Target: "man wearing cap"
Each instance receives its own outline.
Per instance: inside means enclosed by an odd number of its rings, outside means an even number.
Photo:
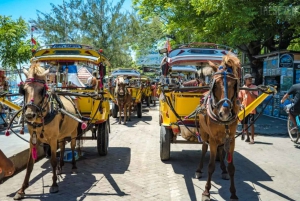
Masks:
[[[255,109],[249,113],[243,120],[242,122],[244,130],[242,136],[242,140],[244,140],[244,133],[245,131],[247,135],[247,139],[245,141],[245,142],[249,142],[249,144],[254,144],[254,115],[256,114],[256,110]],[[239,99],[241,100],[242,104],[245,108],[249,105],[256,99],[258,95],[258,91],[252,91],[244,90],[240,90],[239,93]],[[252,84],[252,80],[253,76],[250,74],[246,74],[244,77],[244,88],[256,88],[257,86]],[[250,122],[251,126],[251,139],[250,141],[249,133],[247,128],[248,126],[248,122]]]
[[[295,84],[291,86],[291,87],[288,91],[283,97],[281,101],[282,105],[283,104],[285,100],[290,96],[288,95],[293,95],[294,97],[294,101],[293,105],[289,110],[289,117],[293,123],[293,124],[295,127],[290,130],[296,132],[298,129],[296,122],[295,117],[300,114],[300,84]]]

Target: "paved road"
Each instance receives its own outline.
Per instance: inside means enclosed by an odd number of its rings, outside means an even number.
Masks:
[[[127,126],[117,124],[115,120],[111,118],[112,133],[110,137],[109,155],[100,158],[96,152],[96,141],[86,141],[83,149],[85,156],[77,162],[78,171],[77,175],[71,173],[71,164],[67,163],[63,169],[64,173],[59,180],[60,191],[56,194],[49,194],[49,189],[52,182],[52,175],[49,160],[43,159],[36,163],[31,178],[30,186],[26,191],[26,201],[37,200],[50,201],[54,200],[65,201],[82,200],[86,201],[107,200],[111,201],[118,200],[178,200],[182,201],[193,200],[200,200],[208,174],[199,180],[192,178],[199,161],[201,152],[201,145],[192,145],[172,144],[171,160],[167,162],[161,162],[159,155],[159,139],[158,112],[156,108],[144,111],[142,121],[135,117]],[[300,200],[300,177],[297,172],[300,168],[299,147],[295,147],[288,138],[276,137],[256,136],[256,144],[250,145],[237,138],[235,159],[236,169],[236,182],[237,194],[242,201],[270,200],[274,201],[287,200]],[[211,196],[212,200],[229,200],[229,181],[221,180],[221,172],[218,162],[213,178]],[[11,200],[15,193],[20,187],[25,175],[24,170],[0,185],[0,201]],[[209,156],[206,156],[205,173]]]

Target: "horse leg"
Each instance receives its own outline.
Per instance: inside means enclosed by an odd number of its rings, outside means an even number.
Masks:
[[[76,129],[72,132],[71,136],[72,140],[71,138],[71,142],[72,158],[72,172],[75,173],[76,173],[77,168],[76,164],[75,155],[75,151],[76,141],[77,131]]]
[[[25,188],[26,190],[29,186],[29,180],[31,173],[33,169],[34,164],[34,160],[32,156],[32,150],[33,146],[31,142],[30,144],[29,157],[28,159],[26,173],[25,178],[22,185],[21,190],[20,188],[16,194],[15,193],[14,200],[19,200],[24,198],[25,192]],[[38,146],[39,146],[39,144],[35,145]]]
[[[215,140],[210,140],[210,159],[208,167],[208,175],[207,182],[205,186],[205,190],[202,194],[202,201],[205,201],[210,200],[210,195],[209,191],[211,188],[211,181],[212,175],[215,169],[215,163],[217,148],[217,144],[213,141]]]
[[[233,155],[235,144],[234,139],[233,142],[231,142],[229,154],[231,155],[231,160],[228,164],[228,171],[230,178],[230,189],[231,195],[230,200],[233,201],[237,201],[238,199],[237,195],[236,194],[236,190],[234,182],[235,167],[233,163]]]
[[[121,113],[123,109],[121,104],[119,107],[119,124],[121,124]]]
[[[219,146],[218,148],[218,152],[220,160],[220,167],[222,171],[222,179],[227,180],[229,180],[229,177],[226,167],[224,160],[224,146]]]
[[[125,104],[124,107],[124,123],[122,124],[126,125],[127,113],[127,104]]]
[[[204,159],[208,149],[208,144],[205,142],[203,142],[202,146],[202,150],[200,163],[197,170],[196,169],[195,178],[197,179],[202,177],[202,172],[204,161]]]
[[[58,185],[57,182],[57,170],[56,172],[57,166],[57,160],[56,156],[57,146],[57,142],[56,138],[54,139],[50,142],[51,152],[51,159],[50,159],[53,171],[53,175],[52,179],[53,181],[52,185],[50,189],[50,193],[55,193],[59,191]],[[58,130],[57,133],[59,132]]]
[[[132,109],[131,100],[129,103],[129,107],[128,105],[129,109],[129,114],[128,121],[131,121],[131,107]]]
[[[59,143],[60,151],[60,162],[58,167],[57,168],[57,175],[60,175],[62,173],[62,169],[64,165],[64,161],[63,158],[64,160],[65,145],[65,141],[63,138],[62,141],[61,139]]]

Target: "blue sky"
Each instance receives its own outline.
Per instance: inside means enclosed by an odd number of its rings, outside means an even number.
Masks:
[[[14,19],[16,19],[20,17],[20,16],[23,18],[27,21],[31,19],[35,19],[37,15],[36,10],[47,13],[50,12],[51,7],[50,3],[52,3],[55,5],[62,4],[64,0],[0,0],[0,15],[10,16]],[[131,0],[125,0],[124,5],[124,10],[130,10],[131,12]],[[112,1],[116,2],[116,0],[108,0],[108,2]],[[68,0],[64,1],[68,2]]]

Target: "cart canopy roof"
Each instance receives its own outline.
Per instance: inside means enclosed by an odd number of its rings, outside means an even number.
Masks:
[[[227,54],[232,54],[236,56],[235,54],[229,51],[224,49],[212,48],[197,48],[184,47],[176,49],[175,49],[170,52],[168,56],[164,58],[168,63],[171,66],[183,65],[202,66],[206,66],[209,60],[210,61],[214,63],[221,63],[223,56]]]
[[[58,62],[56,63],[63,62],[67,63],[70,62],[85,62],[92,63],[97,65],[102,62],[106,65],[110,66],[110,64],[107,58],[98,51],[92,48],[91,46],[78,44],[62,43],[58,43],[56,44],[52,44],[43,46],[38,48],[34,54],[32,60],[34,60],[42,62],[49,62],[53,63]]]
[[[197,68],[195,66],[187,65],[188,66],[182,65],[175,65],[177,66],[172,66],[172,73],[174,72],[189,73],[195,73],[197,72]]]
[[[133,69],[119,69],[114,71],[113,71],[111,75],[112,77],[123,76],[138,77],[140,77],[141,76],[139,72],[137,70]]]

